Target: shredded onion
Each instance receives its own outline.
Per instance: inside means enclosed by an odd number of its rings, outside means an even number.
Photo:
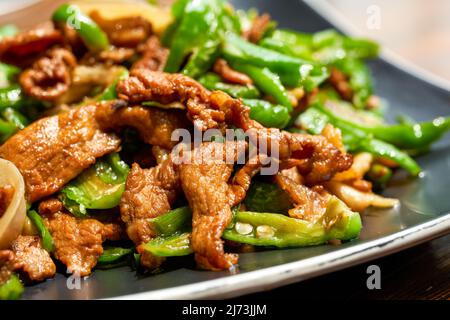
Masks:
[[[354,211],[362,212],[366,209],[371,206],[381,208],[391,208],[399,203],[398,199],[388,198],[383,197],[375,194],[371,192],[362,192],[352,187],[341,182],[334,181],[330,181],[324,184],[328,191],[336,196],[340,199],[349,207]]]
[[[4,159],[0,159],[0,186],[9,185],[14,186],[14,194],[11,201],[2,217],[0,219],[0,249],[6,249],[10,247],[11,242],[17,238],[21,233],[26,215],[26,209],[24,181],[22,175],[13,163]]]

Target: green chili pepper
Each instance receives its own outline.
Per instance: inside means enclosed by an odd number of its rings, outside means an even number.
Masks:
[[[18,111],[12,108],[7,108],[1,111],[1,115],[9,122],[15,125],[15,127],[19,130],[21,130],[25,128],[29,123],[28,119],[22,114]]]
[[[105,269],[113,268],[120,266],[129,264],[129,259],[134,250],[133,248],[109,247],[104,249],[102,254],[99,258],[97,262],[96,268]]]
[[[297,32],[286,30],[278,29],[273,31],[271,35],[261,40],[259,43],[261,46],[281,52],[288,55],[311,61],[313,61],[312,53],[313,49],[312,40],[312,34],[302,34]]]
[[[193,1],[179,0],[174,4],[173,12],[175,19],[174,25],[170,27],[163,40],[166,44],[170,45],[170,53],[165,66],[165,72],[179,72],[187,58],[187,62],[182,72],[191,77],[197,77],[205,73],[212,65],[218,56],[221,40],[225,31],[231,31],[238,32],[224,1],[220,0],[203,0]]]
[[[107,36],[95,22],[89,17],[81,12],[80,8],[78,6],[71,4],[63,4],[52,14],[52,20],[58,23],[64,23],[76,30],[87,47],[92,51],[99,51],[107,49],[109,46],[109,42]]]
[[[85,171],[79,176],[64,187],[61,191],[60,198],[67,210],[78,217],[83,217],[88,214],[87,209],[109,209],[117,206],[125,189],[125,183],[129,170],[128,165],[122,161],[117,153],[113,153],[97,161],[95,165]]]
[[[167,236],[171,235],[177,232],[189,229],[191,225],[192,213],[190,208],[186,206],[171,210],[165,214],[157,217],[150,220],[152,227],[158,235]]]
[[[256,87],[252,85],[243,86],[241,85],[237,85],[221,82],[221,78],[217,75],[213,73],[208,73],[203,76],[199,77],[198,80],[204,87],[210,90],[219,90],[224,92],[236,98],[243,98],[252,99],[260,97],[260,93]]]
[[[411,174],[415,176],[419,174],[421,170],[419,165],[406,153],[400,150],[393,145],[374,138],[371,134],[359,129],[357,125],[341,119],[334,115],[331,111],[316,103],[298,117],[296,123],[309,132],[315,134],[320,134],[327,123],[329,123],[341,130],[343,141],[348,151],[354,152],[365,151],[377,156],[384,157],[392,160]]]
[[[353,92],[352,102],[356,108],[364,108],[366,105],[367,99],[372,95],[373,91],[373,86],[371,77],[368,69],[365,64],[361,61],[356,59],[343,59],[334,63],[334,66],[346,75],[349,79],[349,84]]]
[[[267,68],[279,76],[282,83],[287,86],[292,87],[296,87],[303,85],[308,92],[322,82],[329,76],[326,68],[301,59],[297,58],[272,50],[253,44],[245,40],[234,34],[226,34],[223,47],[223,54],[226,60],[233,64],[239,63],[243,64],[247,64],[262,68]]]
[[[190,232],[186,232],[179,234],[177,233],[167,237],[158,237],[151,240],[143,245],[143,249],[148,252],[156,256],[168,257],[179,256],[184,256],[193,253],[190,243]]]
[[[14,274],[4,283],[5,284],[0,285],[0,300],[16,300],[20,298],[24,290],[24,288],[21,282],[18,277]]]
[[[128,70],[124,69],[120,71],[118,76],[116,80],[109,86],[105,89],[101,95],[97,98],[97,101],[104,101],[117,99],[117,95],[116,88],[119,81],[128,77]]]
[[[17,85],[13,85],[5,88],[0,88],[0,110],[2,110],[9,107],[14,108],[16,109],[24,106],[29,100],[25,97],[21,88]]]
[[[234,225],[225,230],[222,237],[225,239],[257,246],[266,246],[283,248],[290,247],[296,247],[316,245],[325,243],[332,239],[349,240],[357,237],[362,227],[361,219],[359,214],[350,210],[342,201],[335,197],[331,197],[327,207],[326,212],[320,221],[314,223],[303,220],[287,217],[282,214],[250,212],[238,212],[236,216]],[[329,221],[333,221],[334,218],[336,222],[329,228],[326,226]]]
[[[367,135],[372,135],[376,138],[392,144],[400,148],[409,149],[414,149],[426,147],[441,138],[446,132],[450,130],[450,117],[439,117],[430,121],[419,123],[407,123],[392,125],[376,125],[372,126],[368,125],[364,125],[345,119],[339,117],[335,115],[328,109],[318,105],[317,107],[321,109],[321,111],[329,117],[332,118],[335,123],[339,123],[339,126],[351,127],[364,133]]]
[[[280,105],[274,105],[269,102],[264,100],[252,99],[243,99],[244,104],[250,108],[250,117],[255,120],[267,127],[276,128],[284,128],[290,123],[291,119],[289,109],[284,106]]]
[[[3,63],[0,63],[0,89],[2,89],[8,87],[14,80],[16,76],[20,73],[20,69],[18,67],[11,65]]]
[[[49,252],[53,252],[54,248],[54,244],[52,236],[49,231],[46,227],[41,217],[37,212],[33,210],[29,210],[27,214],[29,218],[33,223],[36,227],[41,237],[43,246],[44,249]]]
[[[276,184],[258,181],[253,181],[248,191],[244,200],[245,205],[247,210],[257,212],[269,212],[285,214],[293,207],[293,205],[288,194],[280,188]]]
[[[0,118],[0,143],[1,143],[5,141],[12,135],[17,131],[17,127],[14,124],[4,120]]]
[[[232,67],[238,71],[242,72],[246,74],[251,78],[258,89],[270,96],[274,98],[276,102],[286,107],[292,112],[292,104],[289,98],[288,93],[282,84],[278,75],[272,72],[267,68],[261,68],[250,65],[243,64],[237,63],[233,63]]]

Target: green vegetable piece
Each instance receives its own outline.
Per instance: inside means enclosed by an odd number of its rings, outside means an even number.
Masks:
[[[115,264],[118,262],[122,261],[130,256],[133,252],[133,248],[109,247],[111,248],[105,248],[101,256],[99,257],[97,265],[108,265]]]
[[[4,118],[9,122],[13,124],[14,124],[18,131],[19,130],[24,129],[29,123],[28,119],[22,114],[18,111],[12,108],[6,108],[0,112],[3,117]]]
[[[78,177],[65,186],[61,191],[60,198],[67,210],[78,217],[85,217],[88,213],[86,209],[108,209],[116,207],[119,203],[122,195],[125,189],[125,183],[129,170],[128,165],[122,161],[117,153],[113,153],[97,161],[95,165],[85,171]]]
[[[248,211],[263,212],[269,212],[285,214],[293,207],[293,205],[288,194],[280,188],[276,184],[264,182],[257,181],[253,181],[247,193],[244,203]]]
[[[27,213],[29,219],[31,220],[38,230],[42,240],[42,244],[44,249],[49,252],[53,252],[54,248],[54,244],[52,236],[49,231],[46,227],[41,217],[37,212],[33,210],[29,210]]]
[[[258,89],[252,85],[243,86],[241,85],[237,85],[221,82],[221,78],[217,75],[213,73],[208,73],[203,76],[199,77],[198,80],[204,87],[210,90],[219,90],[224,92],[230,95],[235,98],[239,98],[254,99],[260,97],[260,93]]]
[[[12,275],[4,284],[0,286],[0,300],[16,300],[20,298],[24,290],[24,288],[21,282],[17,276],[16,275]]]
[[[280,105],[274,105],[269,102],[264,100],[252,99],[243,99],[244,104],[250,108],[250,117],[255,120],[267,127],[276,128],[284,128],[290,123],[291,119],[289,109],[284,106]]]
[[[63,4],[52,14],[52,20],[57,23],[65,23],[71,28],[75,29],[88,48],[92,51],[99,51],[107,49],[109,46],[109,42],[107,36],[95,22],[89,17],[81,12],[80,8],[78,6],[71,4]]]
[[[182,67],[183,63],[187,60],[186,64],[182,71],[185,75],[195,78],[205,73],[212,65],[218,56],[221,40],[225,31],[239,32],[236,21],[230,13],[225,1],[221,0],[204,0],[192,1],[180,0],[174,3],[172,10],[175,20],[173,24],[167,30],[163,38],[163,43],[170,46],[170,53],[165,66],[165,72],[179,72]]]
[[[367,100],[371,96],[373,92],[373,88],[372,79],[369,71],[365,64],[361,61],[357,59],[343,59],[336,62],[334,66],[348,76],[349,80],[349,84],[353,92],[352,102],[356,108],[363,109],[366,105]]]
[[[7,87],[12,84],[12,83],[16,77],[20,72],[19,68],[15,66],[3,63],[0,63],[0,90]]]
[[[24,106],[29,100],[24,95],[20,86],[16,85],[14,85],[4,88],[0,88],[0,110],[5,110],[3,109],[10,108],[17,109]]]
[[[282,248],[307,246],[323,244],[333,239],[345,240],[349,240],[357,237],[362,227],[361,219],[358,213],[353,212],[341,201],[337,197],[332,197],[329,202],[326,212],[320,221],[314,223],[284,216],[280,214],[268,213],[246,212],[238,212],[236,216],[236,224],[234,228],[225,230],[222,237],[225,239],[257,246],[266,246]],[[237,231],[237,223],[251,225],[250,232],[244,234]],[[332,220],[336,218],[336,223],[329,228],[325,227]]]
[[[410,156],[393,145],[383,141],[373,138],[372,134],[360,129],[359,125],[337,117],[329,110],[317,103],[300,115],[296,123],[309,132],[315,134],[320,134],[327,122],[341,130],[344,144],[348,150],[353,152],[364,151],[368,152],[374,155],[387,158],[393,161],[406,170],[412,175],[415,176],[421,172],[421,168]]]
[[[122,70],[121,70],[117,78],[111,85],[106,88],[103,92],[97,99],[97,101],[104,101],[113,100],[117,99],[117,95],[116,88],[119,81],[128,77],[128,70],[124,69]]]
[[[278,75],[272,72],[267,68],[261,68],[250,65],[235,63],[231,66],[238,71],[242,72],[248,75],[253,81],[258,89],[270,96],[274,98],[276,102],[286,107],[292,112],[292,104],[289,98],[288,93],[282,84]]]
[[[293,57],[279,52],[256,45],[249,42],[234,34],[226,34],[223,46],[223,54],[226,60],[233,64],[239,63],[242,64],[247,64],[262,68],[267,68],[280,77],[281,83],[289,87],[297,87],[302,84],[308,92],[322,82],[328,77],[328,73],[325,67],[313,64],[312,62]]]
[[[150,222],[157,234],[166,236],[171,235],[177,232],[189,229],[191,227],[192,215],[192,210],[186,206],[174,209],[162,215],[157,217],[150,220]]]
[[[143,249],[148,252],[156,256],[167,257],[180,256],[184,256],[193,253],[190,243],[190,238],[191,234],[188,232],[178,234],[174,234],[170,236],[166,237],[159,237],[152,240],[143,245]]]

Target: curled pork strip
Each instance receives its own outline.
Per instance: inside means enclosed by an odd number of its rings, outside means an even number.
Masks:
[[[50,50],[42,57],[33,63],[32,67],[23,71],[20,75],[19,82],[26,93],[30,96],[40,100],[52,101],[56,99],[66,92],[72,82],[72,72],[76,65],[76,59],[72,53],[69,50],[61,48],[56,48]]]
[[[46,23],[40,25],[33,29],[18,34],[12,37],[7,37],[1,40],[0,41],[0,60],[4,62],[22,67],[28,66],[33,62],[36,57],[38,57],[49,48],[57,44],[62,44],[64,40],[60,31],[55,30],[52,23]]]
[[[263,36],[269,25],[271,21],[271,18],[269,14],[262,14],[264,15],[259,15],[255,17],[253,22],[249,30],[245,30],[243,33],[243,37],[247,39],[249,41],[255,43],[259,42],[259,41]]]
[[[141,264],[147,268],[156,268],[165,260],[162,258],[158,258],[144,252],[139,245],[147,242],[155,237],[155,232],[149,219],[154,218],[168,212],[180,191],[179,175],[170,156],[157,165],[157,166],[147,169],[142,169],[137,163],[133,164],[132,168],[127,178],[125,191],[123,194],[120,205],[121,218],[125,222],[127,229],[127,233],[130,238],[137,246],[137,251],[143,255],[144,259],[141,259]]]
[[[228,82],[237,84],[244,85],[252,84],[253,82],[251,78],[245,74],[232,69],[224,59],[217,59],[213,67],[214,72],[221,76],[224,80]]]
[[[139,53],[142,55],[140,59],[133,64],[132,69],[147,69],[153,71],[162,71],[166,63],[169,54],[169,50],[163,47],[158,37],[156,36],[151,36],[145,43],[138,46],[137,51]]]
[[[43,218],[45,224],[53,238],[55,249],[54,256],[67,266],[69,272],[73,273],[77,273],[81,276],[88,276],[97,263],[98,259],[103,252],[102,243],[108,239],[116,240],[118,230],[111,225],[106,225],[95,219],[77,219],[69,213],[65,212],[61,203],[56,199],[50,199],[41,203],[39,207],[39,211]]]
[[[101,28],[107,35],[109,40],[112,45],[120,47],[126,47],[133,48],[147,39],[152,33],[152,26],[150,22],[144,18],[140,16],[127,17],[114,19],[104,19],[98,11],[91,11],[90,16]]]
[[[106,65],[106,66],[119,65],[128,60],[132,58],[135,54],[135,50],[131,48],[121,47],[111,47],[107,49],[99,52],[89,52],[84,55],[79,64],[94,66],[100,63]]]
[[[120,144],[120,139],[113,133],[106,133],[100,130],[99,124],[95,119],[96,105],[86,105],[55,116],[40,119],[16,134],[0,146],[0,156],[14,163],[24,177],[26,189],[26,198],[31,203],[57,192],[66,184],[95,162],[97,158],[117,150]]]
[[[187,157],[188,161],[183,161],[179,167],[181,184],[185,195],[193,212],[192,244],[197,263],[200,267],[212,270],[227,269],[237,262],[238,256],[231,254],[225,254],[221,237],[224,230],[231,220],[232,215],[231,208],[243,199],[250,184],[251,177],[257,173],[260,167],[260,160],[249,163],[239,170],[234,178],[230,179],[234,164],[241,150],[245,151],[245,141],[220,143],[214,142],[204,143],[190,152]]]
[[[95,116],[102,130],[120,130],[126,127],[131,127],[136,129],[139,133],[141,139],[146,143],[162,147],[170,150],[178,141],[172,141],[171,135],[173,131],[180,128],[189,128],[189,123],[184,113],[180,110],[164,110],[157,108],[147,108],[140,106],[119,106],[108,103],[98,105]]]
[[[10,185],[3,185],[5,186],[0,186],[0,219],[6,211],[14,195],[14,187]]]

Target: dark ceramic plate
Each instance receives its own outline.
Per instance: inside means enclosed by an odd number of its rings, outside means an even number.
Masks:
[[[450,232],[450,176],[450,140],[448,135],[438,143],[429,154],[419,157],[418,161],[425,171],[423,177],[412,180],[399,173],[384,194],[401,199],[401,207],[396,209],[371,211],[363,216],[364,229],[359,239],[340,246],[327,245],[307,248],[276,250],[242,254],[237,269],[233,272],[211,272],[195,270],[192,259],[173,259],[161,273],[144,276],[138,275],[127,267],[109,270],[98,270],[88,278],[80,281],[80,289],[76,289],[76,282],[61,273],[53,279],[27,288],[23,299],[79,299],[110,298],[143,299],[208,298],[231,297],[276,287],[295,282],[340,269],[392,253]],[[376,81],[376,92],[391,103],[391,120],[399,113],[407,114],[416,119],[423,120],[450,114],[450,91],[435,86],[384,60],[379,59],[369,63]],[[234,4],[240,8],[256,7],[261,12],[269,12],[279,25],[301,31],[312,32],[332,27],[332,25],[301,1],[235,0]],[[67,282],[72,283],[73,290],[68,289]]]

